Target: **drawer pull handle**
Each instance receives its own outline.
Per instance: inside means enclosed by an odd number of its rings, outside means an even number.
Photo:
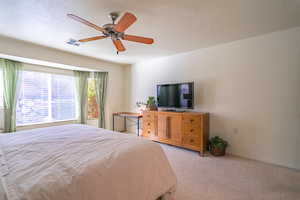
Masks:
[[[150,123],[147,124],[150,125]]]
[[[150,131],[148,131],[148,134],[150,134]]]
[[[190,132],[193,132],[194,130],[195,129],[191,129]]]
[[[193,143],[194,141],[194,139],[190,139],[190,142]]]
[[[191,123],[195,121],[193,120],[192,118],[190,121]]]

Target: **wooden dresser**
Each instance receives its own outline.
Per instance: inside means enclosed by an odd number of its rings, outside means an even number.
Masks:
[[[206,148],[209,135],[209,113],[185,112],[178,112],[156,111],[143,111],[143,125],[142,136],[150,139],[156,141],[177,146],[201,152],[200,153],[202,156]]]

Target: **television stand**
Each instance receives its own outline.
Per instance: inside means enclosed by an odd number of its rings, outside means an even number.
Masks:
[[[172,112],[176,112],[176,110],[174,109],[165,109],[161,111]]]
[[[208,143],[209,133],[209,113],[193,112],[176,112],[154,111],[143,111],[143,117],[142,119],[143,123],[142,136],[151,140],[172,145],[182,147],[200,152],[202,156],[206,148]]]
[[[164,109],[160,111],[169,112],[187,112],[185,110],[181,110],[171,109]]]

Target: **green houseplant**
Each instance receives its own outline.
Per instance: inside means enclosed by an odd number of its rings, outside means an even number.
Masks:
[[[149,96],[147,101],[146,106],[148,110],[157,110],[156,101],[155,102],[155,97],[151,96]]]
[[[228,142],[218,136],[214,136],[216,137],[212,137],[209,141],[209,146],[211,154],[215,156],[224,156],[226,152],[226,149],[228,145]]]

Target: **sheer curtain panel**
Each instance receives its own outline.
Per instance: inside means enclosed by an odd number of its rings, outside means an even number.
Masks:
[[[107,86],[108,72],[94,72],[95,84],[96,99],[97,101],[99,113],[98,122],[98,127],[101,128],[105,128],[105,105]]]
[[[16,131],[16,104],[20,86],[20,79],[22,67],[22,63],[10,60],[4,59],[0,59],[0,67],[2,68],[3,78],[3,87],[4,109],[4,132],[12,132]]]
[[[88,83],[88,79],[90,75],[90,72],[80,71],[74,71],[74,72],[76,87],[75,91],[76,95],[76,106],[78,118],[78,123],[85,124],[86,124],[87,120],[87,101]]]

